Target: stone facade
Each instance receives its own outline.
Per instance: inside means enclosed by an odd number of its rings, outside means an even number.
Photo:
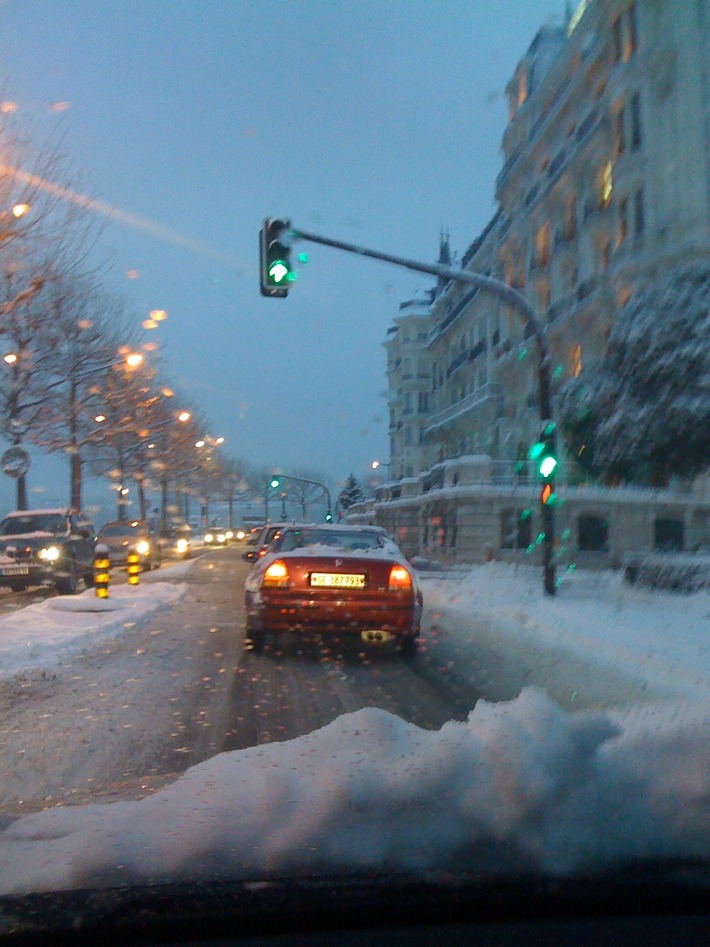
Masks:
[[[553,389],[603,353],[609,329],[636,287],[692,259],[710,260],[710,0],[584,0],[564,25],[541,27],[507,85],[509,120],[503,138],[504,163],[495,183],[497,212],[461,258],[460,267],[495,277],[519,289],[536,308],[551,350]],[[404,304],[387,336],[391,482],[381,489],[374,507],[378,521],[406,530],[406,545],[424,553],[435,532],[447,539],[437,547],[461,558],[519,554],[506,548],[500,524],[513,499],[531,503],[531,525],[509,527],[521,539],[536,532],[536,487],[524,485],[526,451],[540,434],[536,342],[518,312],[482,290],[442,280],[427,298]],[[582,552],[605,562],[617,561],[631,548],[654,548],[665,528],[678,537],[678,526],[657,526],[657,521],[682,522],[682,548],[708,544],[708,479],[699,480],[692,495],[680,491],[604,490],[588,484],[574,457],[562,456],[558,480],[561,503],[557,516],[562,533],[568,529],[576,559]],[[488,457],[488,479],[469,484],[466,498],[460,488],[471,475],[457,462],[471,456]],[[445,461],[457,465],[459,481],[444,488],[439,482]],[[440,260],[449,263],[448,241],[442,240]]]

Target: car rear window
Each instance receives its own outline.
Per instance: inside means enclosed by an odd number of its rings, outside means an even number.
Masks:
[[[361,532],[317,529],[302,529],[286,531],[281,538],[279,545],[279,551],[290,551],[308,546],[325,545],[351,551],[371,549],[383,546],[383,536],[376,532]]]

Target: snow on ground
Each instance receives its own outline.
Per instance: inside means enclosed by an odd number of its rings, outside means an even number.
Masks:
[[[571,712],[538,687],[528,687],[508,702],[479,701],[466,722],[450,721],[438,731],[425,731],[379,708],[363,708],[303,737],[219,755],[191,769],[169,787],[141,801],[53,809],[18,820],[0,835],[0,892],[18,892],[157,881],[253,878],[305,871],[459,869],[493,871],[524,869],[563,872],[599,867],[624,857],[710,857],[710,594],[680,596],[623,587],[613,575],[576,574],[553,600],[536,591],[540,573],[493,563],[460,575],[425,580],[425,596],[461,657],[474,663],[483,636],[528,657],[538,648],[540,664],[587,661],[590,676],[616,664],[646,686],[646,703],[614,706],[610,694],[606,709]]]
[[[152,580],[147,576],[136,586],[118,585],[110,587],[108,599],[99,599],[91,589],[73,597],[57,597],[28,606],[0,619],[0,678],[6,678],[28,669],[47,669],[53,667],[70,656],[93,646],[100,640],[105,640],[133,627],[140,621],[158,609],[172,604],[183,596],[186,585],[158,581],[160,573],[154,573]],[[185,564],[180,563],[170,570],[170,577],[178,577],[175,571]]]
[[[667,697],[710,700],[710,592],[686,596],[626,584],[620,572],[570,571],[563,576],[555,597],[543,594],[541,569],[493,562],[447,579],[424,580],[425,603],[435,625],[441,622],[449,632],[446,641],[459,667],[480,665],[482,652],[525,672],[519,681],[539,684],[564,704],[584,700],[585,705],[607,706],[637,700],[642,693],[648,699]]]

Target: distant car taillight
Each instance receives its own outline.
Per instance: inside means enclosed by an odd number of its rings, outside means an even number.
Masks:
[[[394,565],[391,569],[389,579],[389,590],[407,590],[412,588],[412,581],[411,576],[407,569],[399,565]]]
[[[262,588],[287,588],[289,584],[289,578],[287,566],[284,561],[278,560],[269,565],[265,571],[262,580]]]

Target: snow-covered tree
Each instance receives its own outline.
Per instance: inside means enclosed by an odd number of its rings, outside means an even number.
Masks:
[[[338,497],[338,502],[341,508],[347,511],[352,505],[363,501],[364,495],[362,488],[351,472],[344,486]]]
[[[665,484],[672,475],[690,479],[710,466],[710,267],[695,263],[654,284],[645,287],[631,298],[610,331],[607,350],[600,362],[585,368],[579,376],[566,384],[560,394],[560,415],[570,454],[592,472],[610,478]]]

